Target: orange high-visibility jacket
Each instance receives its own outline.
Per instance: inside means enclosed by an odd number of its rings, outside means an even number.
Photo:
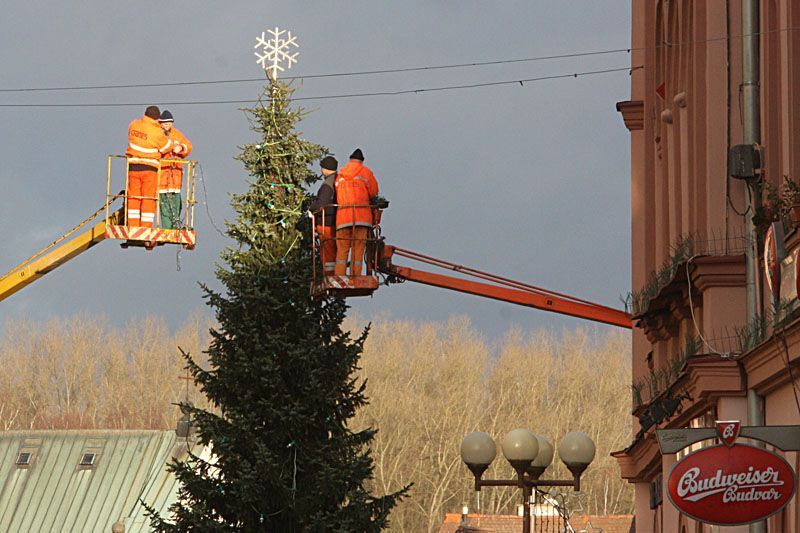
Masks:
[[[172,141],[169,140],[156,120],[143,115],[142,118],[134,120],[129,124],[129,142],[126,152],[129,164],[143,164],[157,169],[162,155],[170,151],[172,147]]]
[[[182,188],[183,164],[175,162],[170,163],[168,162],[162,165],[159,193],[180,193]],[[184,134],[173,125],[167,137],[173,142],[172,148],[179,144],[183,148],[180,154],[171,153],[163,155],[165,159],[185,159],[192,151],[192,143],[186,138]]]
[[[335,185],[338,208],[336,214],[336,229],[352,226],[373,226],[372,210],[369,206],[371,201],[378,193],[378,183],[372,171],[359,160],[350,160],[338,173]],[[359,207],[347,207],[349,206],[361,206]]]

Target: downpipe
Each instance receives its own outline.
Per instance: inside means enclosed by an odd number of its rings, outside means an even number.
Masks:
[[[760,145],[760,105],[759,76],[760,42],[759,0],[741,0],[742,18],[742,83],[741,87],[743,107],[743,140],[744,144]],[[761,202],[758,188],[747,184],[750,188],[748,216],[746,218],[746,232],[750,242],[746,248],[746,311],[748,324],[752,323],[758,318],[760,304],[757,286],[758,273],[757,264],[757,238],[753,221],[754,208]],[[764,400],[753,388],[747,388],[747,416],[749,425],[765,425]],[[767,521],[760,521],[749,525],[749,533],[767,533]],[[760,441],[757,445],[765,447]]]

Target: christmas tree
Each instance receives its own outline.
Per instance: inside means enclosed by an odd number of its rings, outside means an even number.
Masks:
[[[374,466],[369,447],[375,433],[373,429],[352,430],[347,423],[366,402],[365,384],[354,377],[367,331],[354,339],[341,327],[347,307],[342,299],[311,300],[308,293],[311,276],[310,222],[303,212],[309,198],[304,187],[317,179],[310,165],[328,152],[324,147],[302,139],[295,129],[304,112],[290,107],[292,88],[281,82],[270,82],[259,105],[245,111],[261,141],[244,146],[238,158],[253,178],[246,193],[232,197],[237,218],[228,225],[227,233],[236,243],[221,254],[224,263],[215,274],[225,287],[224,294],[204,288],[209,305],[215,309],[219,325],[212,333],[208,369],[203,369],[187,355],[188,367],[216,412],[186,406],[196,427],[199,443],[210,446],[214,454],[208,461],[195,457],[169,465],[181,483],[178,502],[172,507],[169,519],[151,514],[152,526],[159,531],[337,531],[358,532],[379,531],[387,525],[389,512],[406,490],[376,498],[368,490]]]

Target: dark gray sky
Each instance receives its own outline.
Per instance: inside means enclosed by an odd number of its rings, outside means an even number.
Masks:
[[[630,285],[629,137],[613,104],[629,96],[629,75],[624,72],[515,85],[406,95],[303,102],[313,113],[300,125],[305,137],[328,146],[341,161],[356,147],[361,147],[392,207],[384,214],[384,233],[392,244],[617,307]],[[0,23],[1,89],[251,78],[261,76],[253,51],[256,35],[277,25],[298,35],[300,58],[290,74],[303,75],[512,59],[628,47],[630,40],[630,0],[379,2],[372,1],[258,2],[138,1],[33,2],[6,4]],[[4,142],[0,143],[0,272],[8,270],[101,206],[105,195],[106,155],[124,152],[128,121],[143,114],[142,106],[77,108],[0,108]],[[177,272],[175,248],[121,250],[115,241],[106,241],[0,304],[0,323],[19,317],[42,319],[85,311],[105,314],[116,324],[150,313],[162,315],[174,328],[192,311],[204,307],[197,281],[215,284],[214,264],[226,240],[215,232],[202,202],[197,209],[198,248],[181,254],[181,271]],[[365,319],[383,313],[395,318],[442,320],[453,314],[467,314],[488,337],[495,337],[511,326],[573,328],[583,321],[408,283],[380,289],[372,299],[353,300],[353,306]],[[437,71],[305,80],[296,97],[419,88],[521,79],[630,66],[630,57],[625,53]],[[247,176],[235,159],[237,146],[256,139],[236,105],[169,105],[178,126],[195,143],[194,158],[202,162],[208,193],[208,210],[219,226],[230,214],[229,193],[245,189]],[[204,86],[61,92],[0,92],[0,103],[154,103],[258,97],[261,83],[241,83]]]

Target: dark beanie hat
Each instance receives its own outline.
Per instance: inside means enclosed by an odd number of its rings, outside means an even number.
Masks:
[[[153,105],[154,106],[148,106],[146,109],[144,114],[148,117],[157,120],[161,114],[159,109],[158,107]]]
[[[320,162],[321,168],[334,171],[337,170],[338,165],[338,161],[332,156],[325,156]]]
[[[174,120],[173,116],[170,111],[166,110],[164,110],[160,115],[158,119],[159,122],[174,122]]]
[[[360,148],[358,148],[350,155],[350,159],[355,159],[359,160],[363,162],[364,161],[364,157],[362,152]]]

